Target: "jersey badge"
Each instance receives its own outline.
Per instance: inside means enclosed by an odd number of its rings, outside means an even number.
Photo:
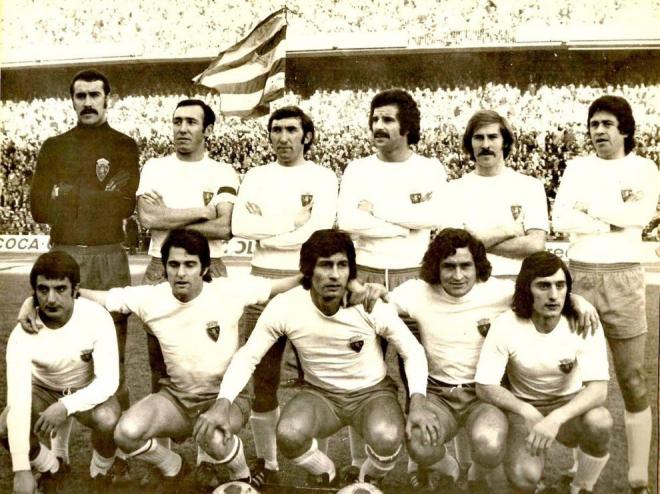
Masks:
[[[515,222],[516,221],[517,221],[522,211],[522,206],[519,204],[512,204],[510,207],[512,216]]]
[[[217,342],[220,332],[220,327],[217,321],[211,321],[206,324],[206,330],[207,334],[213,341]]]
[[[573,369],[576,362],[576,359],[561,359],[558,368],[565,374],[569,374],[572,370]]]
[[[477,324],[477,328],[482,337],[486,337],[491,326],[491,321],[487,318],[483,318],[478,320]]]
[[[82,361],[88,363],[92,360],[93,355],[92,357],[93,350],[92,349],[88,349],[86,350],[82,350],[80,354],[80,357]]]
[[[420,203],[422,199],[422,197],[421,193],[411,193],[410,195],[410,199],[411,203],[416,204]]]
[[[313,198],[313,194],[309,193],[304,193],[302,194],[301,195],[301,205],[304,207],[308,205],[312,202]]]
[[[101,158],[96,161],[96,176],[101,183],[107,176],[110,169],[110,163],[106,158]]]
[[[359,353],[363,347],[364,343],[364,341],[361,337],[357,336],[353,337],[351,337],[349,341],[349,345],[352,350]]]

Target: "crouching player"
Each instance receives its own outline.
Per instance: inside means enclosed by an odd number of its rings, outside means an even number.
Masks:
[[[555,440],[569,447],[578,447],[578,469],[570,487],[571,494],[591,492],[609,458],[608,447],[612,426],[611,414],[604,407],[609,377],[605,340],[601,326],[585,338],[570,331],[569,321],[575,314],[570,298],[572,279],[566,266],[556,255],[540,251],[524,259],[517,281],[511,310],[503,314],[493,323],[482,349],[476,373],[477,393],[480,398],[508,412],[509,420],[508,446],[504,461],[506,473],[516,492],[534,492],[542,475],[546,452]],[[510,383],[509,390],[500,385],[505,371]]]
[[[423,349],[389,305],[377,303],[370,315],[359,306],[346,307],[347,284],[356,276],[355,249],[348,233],[336,230],[321,230],[314,233],[301,247],[300,267],[303,277],[303,285],[273,299],[265,309],[248,341],[233,358],[222,382],[216,404],[200,417],[195,430],[197,439],[216,437],[218,429],[225,437],[232,434],[231,410],[240,391],[248,381],[256,365],[280,336],[288,337],[299,354],[305,378],[304,387],[284,406],[277,428],[277,443],[283,454],[314,476],[320,486],[336,485],[338,481],[335,465],[318,447],[316,438],[328,437],[346,425],[353,425],[365,438],[367,459],[360,469],[359,480],[377,483],[394,467],[404,436],[415,425],[427,433],[429,442],[437,436],[435,418],[424,408],[427,374],[427,365]],[[411,406],[408,422],[406,426],[393,381],[388,376],[378,336],[386,338],[403,357],[410,386]]]
[[[41,473],[39,477],[42,489],[51,481],[57,481],[57,471],[63,472],[64,463],[43,443],[72,415],[82,424],[92,429],[91,438],[93,449],[90,471],[96,487],[103,487],[112,475],[110,471],[115,461],[116,446],[113,440],[113,432],[121,412],[115,393],[119,382],[119,365],[116,334],[112,318],[102,307],[88,300],[77,299],[80,280],[80,268],[71,256],[61,251],[54,251],[39,256],[29,275],[35,305],[39,307],[37,317],[43,329],[35,334],[28,334],[18,324],[11,333],[7,346],[7,406],[0,417],[0,437],[5,445],[9,445],[14,473],[13,492],[19,494],[36,492],[36,481],[31,470]]]
[[[182,440],[190,436],[200,414],[215,402],[220,383],[231,358],[239,347],[238,322],[246,305],[266,302],[269,296],[291,288],[300,283],[299,275],[275,281],[253,277],[211,279],[209,272],[210,256],[208,241],[202,234],[191,230],[172,230],[162,245],[161,252],[167,283],[112,289],[108,292],[83,290],[81,295],[95,299],[111,311],[136,314],[156,337],[163,353],[168,378],[162,379],[160,390],[145,397],[127,410],[117,424],[114,436],[118,445],[128,456],[141,459],[157,467],[162,474],[165,488],[177,489],[176,481],[187,475],[188,468],[179,454],[164,447],[154,438],[165,437]],[[199,444],[205,453],[196,472],[198,479],[208,479],[219,463],[227,467],[231,479],[249,482],[250,473],[245,460],[242,443],[236,434],[248,420],[250,413],[250,399],[242,387],[237,392],[237,398],[228,411],[228,439],[220,434],[206,436]]]

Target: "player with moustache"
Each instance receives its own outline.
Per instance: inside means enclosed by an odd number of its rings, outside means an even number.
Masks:
[[[649,493],[648,476],[652,422],[646,373],[644,367],[647,326],[645,306],[646,300],[644,271],[640,263],[642,256],[642,230],[654,216],[660,190],[660,181],[657,164],[634,153],[635,120],[629,103],[620,96],[602,96],[589,105],[587,121],[590,138],[597,154],[576,158],[568,162],[559,186],[553,213],[553,225],[556,230],[570,234],[569,265],[574,282],[573,289],[595,305],[599,311],[625,407],[624,417],[628,451],[628,474],[629,492],[636,494]]]
[[[513,280],[518,273],[523,258],[532,253],[544,250],[546,235],[549,231],[547,201],[543,184],[536,178],[520,173],[507,166],[506,161],[515,147],[515,137],[509,122],[494,110],[480,110],[470,118],[462,139],[464,151],[475,164],[474,170],[449,183],[445,206],[453,212],[448,218],[452,226],[467,229],[484,243],[493,269],[493,276],[505,276]]]
[[[338,226],[353,235],[356,244],[358,277],[361,281],[381,284],[392,290],[405,281],[418,277],[422,258],[430,240],[431,230],[440,226],[443,213],[440,206],[447,179],[446,171],[439,161],[419,155],[411,148],[420,141],[420,112],[417,104],[409,93],[400,89],[390,89],[376,94],[370,103],[369,126],[376,153],[349,163],[344,172],[341,183],[338,206]],[[354,476],[364,459],[364,445],[353,429],[349,427],[350,443],[353,469],[346,476]],[[413,320],[404,319],[414,333],[417,329]],[[406,387],[402,363],[399,359],[399,370]]]
[[[437,417],[440,427],[437,444],[424,443],[421,431],[413,430],[412,438],[408,441],[410,482],[413,487],[433,492],[438,489],[453,490],[459,475],[459,466],[454,458],[448,454],[444,444],[458,433],[464,430],[473,454],[467,476],[468,492],[489,492],[488,480],[490,472],[500,464],[504,454],[507,430],[506,418],[497,408],[478,399],[475,392],[475,372],[481,349],[492,322],[496,317],[509,309],[514,291],[514,281],[491,276],[491,267],[484,244],[466,230],[447,228],[438,233],[427,249],[423,260],[420,279],[405,282],[390,293],[390,300],[397,306],[400,315],[411,317],[417,322],[429,365],[429,377],[427,385],[427,405]],[[595,309],[578,296],[571,296],[578,318],[576,327],[587,331],[598,322]]]
[[[52,251],[38,257],[29,275],[34,300],[32,306],[38,306],[37,320],[43,329],[34,334],[24,331],[19,323],[11,333],[6,348],[7,372],[7,406],[0,416],[0,440],[10,451],[14,473],[13,492],[17,494],[31,494],[40,489],[56,488],[69,468],[46,444],[51,435],[72,417],[91,429],[92,457],[89,470],[95,489],[102,492],[115,477],[115,455],[117,448],[113,440],[113,432],[121,413],[120,405],[115,395],[119,381],[119,366],[117,340],[112,318],[103,308],[88,300],[77,299],[80,283],[80,268],[71,256],[61,251]]]
[[[233,214],[232,227],[234,235],[255,240],[255,249],[251,262],[251,275],[275,279],[298,274],[299,249],[314,231],[332,227],[335,220],[338,183],[335,174],[329,169],[306,159],[315,138],[314,123],[299,107],[287,106],[274,111],[270,116],[267,125],[270,144],[276,158],[274,162],[252,168],[246,173],[240,188]],[[251,422],[257,457],[253,470],[253,483],[258,489],[262,483],[274,480],[279,468],[275,433],[280,411],[277,393],[280,382],[280,369],[287,338],[281,337],[258,364],[254,374],[254,399]],[[247,335],[251,334],[264,308],[264,304],[248,305],[245,311],[243,332]]]
[[[108,77],[94,68],[75,73],[69,88],[72,105],[77,117],[77,126],[63,134],[46,139],[40,150],[30,192],[30,208],[34,220],[39,223],[47,223],[50,227],[51,250],[64,251],[71,255],[78,263],[81,275],[81,287],[104,290],[117,286],[125,286],[131,282],[127,256],[122,244],[124,240],[123,220],[132,216],[135,206],[135,193],[139,178],[139,155],[137,145],[132,138],[110,127],[107,121],[111,89]],[[57,456],[68,462],[68,445],[72,424],[70,419],[53,436],[53,449]],[[127,329],[127,318],[113,313],[119,348],[120,370],[123,369]],[[117,395],[123,410],[129,406],[129,395],[122,371]]]
[[[545,251],[530,255],[524,260],[517,281],[511,310],[500,316],[493,324],[484,342],[476,372],[477,396],[507,412],[509,421],[508,443],[504,463],[506,474],[515,492],[528,493],[537,492],[548,450],[555,441],[570,447],[577,447],[578,464],[576,473],[569,488],[570,494],[585,494],[591,492],[609,458],[608,446],[613,424],[611,415],[605,406],[609,376],[605,339],[601,326],[584,337],[571,332],[570,320],[576,317],[571,301],[572,278],[565,264],[556,256]],[[509,387],[501,386],[501,380],[506,373],[509,381]]]
[[[319,449],[317,439],[329,436],[345,426],[352,425],[365,438],[367,459],[361,466],[358,480],[378,483],[393,469],[406,432],[415,426],[426,432],[428,441],[434,440],[437,430],[434,418],[424,408],[427,370],[423,349],[396,314],[394,307],[377,302],[370,315],[359,306],[346,307],[348,281],[356,277],[355,249],[349,235],[339,230],[321,230],[316,232],[303,244],[300,254],[300,271],[303,276],[302,286],[274,298],[265,309],[247,342],[234,356],[222,382],[216,404],[200,417],[197,437],[231,433],[229,411],[240,390],[248,381],[257,363],[281,336],[287,336],[297,350],[304,373],[305,384],[283,409],[277,428],[277,441],[282,453],[316,479],[319,487],[336,485],[339,481],[335,465],[326,454]],[[396,385],[387,375],[379,336],[387,339],[403,357],[410,384],[411,405],[407,426],[397,398]]]

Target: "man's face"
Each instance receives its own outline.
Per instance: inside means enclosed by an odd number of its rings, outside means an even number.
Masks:
[[[609,112],[599,111],[594,113],[589,121],[589,130],[591,139],[598,156],[603,159],[615,159],[625,157],[625,139],[628,134],[622,134],[618,128],[619,124],[617,117]]]
[[[185,249],[178,247],[171,247],[166,266],[166,270],[167,278],[172,290],[172,294],[181,302],[188,302],[196,297],[201,293],[203,286],[203,276],[207,270],[202,270],[201,262],[198,255],[189,255]]]
[[[398,107],[395,105],[388,105],[375,108],[370,123],[374,144],[377,149],[387,152],[408,146],[407,133],[401,136],[401,131],[400,122],[398,116]]]
[[[499,165],[504,161],[503,149],[504,143],[499,123],[493,123],[477,128],[472,136],[471,141],[474,157],[475,155],[477,168],[491,168]]]
[[[304,135],[300,118],[296,117],[290,117],[272,121],[271,128],[269,136],[273,151],[275,152],[278,162],[282,165],[290,165],[299,161],[302,157],[304,153],[304,145],[311,138],[310,134]]]
[[[104,91],[103,82],[99,80],[92,81],[76,80],[73,86],[73,94],[72,96],[73,106],[77,114],[79,123],[86,126],[94,127],[99,126],[105,122],[107,117],[107,96]]]
[[[311,291],[325,301],[329,301],[343,298],[346,291],[350,270],[347,255],[343,252],[338,252],[329,257],[319,257],[316,262],[312,276],[311,283]]]
[[[39,308],[41,318],[46,322],[52,322],[59,326],[65,324],[71,317],[73,311],[75,298],[77,291],[77,287],[72,287],[70,280],[68,278],[60,279],[48,279],[42,275],[38,275],[36,279],[34,294]]]
[[[567,291],[567,284],[565,275],[562,269],[560,269],[551,276],[535,278],[532,282],[530,288],[533,299],[533,316],[546,319],[560,316],[563,309]]]
[[[459,298],[464,296],[470,292],[476,282],[477,277],[475,263],[471,252],[468,247],[461,247],[456,249],[456,253],[442,260],[439,267],[440,283],[445,292],[453,297]]]
[[[203,108],[197,105],[192,106],[183,106],[176,109],[173,115],[172,123],[173,125],[173,136],[176,154],[185,156],[201,152],[205,149],[205,144],[204,139],[211,131],[211,125],[203,129],[204,115]]]

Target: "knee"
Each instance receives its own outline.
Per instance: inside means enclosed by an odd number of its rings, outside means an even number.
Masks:
[[[625,373],[620,383],[621,389],[625,404],[627,410],[634,412],[640,411],[644,409],[648,406],[646,377],[642,368],[636,366]]]
[[[600,445],[606,445],[609,441],[613,425],[613,420],[608,410],[603,407],[599,407],[586,412],[583,418],[583,430],[586,437],[590,442]]]
[[[306,442],[310,440],[312,436],[305,426],[298,421],[282,419],[278,424],[276,429],[277,439],[277,444],[283,455],[289,458],[295,458],[303,447]]]
[[[421,465],[430,465],[442,459],[445,453],[445,448],[443,444],[443,439],[440,439],[436,445],[428,444],[423,443],[422,433],[418,429],[414,429],[411,438],[407,443],[407,447],[409,455],[415,462]]]
[[[132,445],[134,442],[148,439],[145,435],[145,428],[142,424],[135,420],[133,420],[129,417],[123,416],[118,422],[114,430],[114,440],[117,445],[125,451],[130,450]]]
[[[232,436],[231,440],[225,441],[223,434],[216,430],[213,434],[210,440],[199,443],[199,446],[206,452],[217,460],[222,460],[228,457],[236,446],[237,436]]]
[[[92,415],[92,428],[102,433],[112,433],[114,430],[120,418],[120,411],[112,406],[100,406],[93,410]]]
[[[503,427],[479,427],[470,431],[470,445],[473,459],[481,465],[488,467],[495,467],[501,463],[505,452],[507,432],[506,421]]]
[[[383,420],[368,425],[364,435],[365,441],[378,455],[387,456],[394,454],[400,447],[403,441],[404,432],[403,431],[403,424],[399,424],[392,421],[387,421]]]
[[[507,476],[512,486],[516,491],[528,493],[534,492],[542,476],[543,470],[542,466],[540,463],[529,461],[521,461],[509,466],[507,470]]]

